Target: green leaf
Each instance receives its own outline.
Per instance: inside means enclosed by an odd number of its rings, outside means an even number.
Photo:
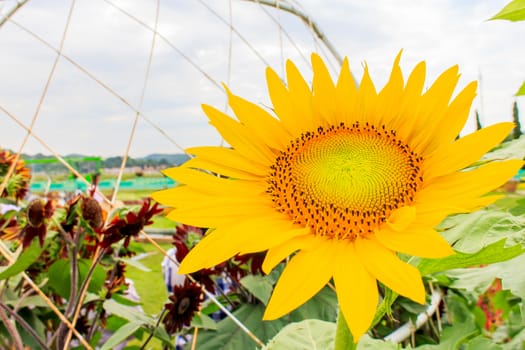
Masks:
[[[266,306],[273,290],[273,286],[267,277],[259,275],[248,275],[240,280],[241,285],[242,285],[252,294],[258,299]]]
[[[525,253],[511,260],[497,264],[496,264],[498,269],[497,273],[497,277],[501,278],[502,282],[502,288],[505,290],[509,290],[515,295],[521,297],[522,301],[525,301],[525,275],[523,272],[523,266],[525,266]],[[525,303],[522,303],[522,314],[525,315]]]
[[[276,320],[270,321],[263,321],[262,317],[264,313],[265,306],[261,304],[243,304],[232,313],[262,341],[266,342],[273,337],[284,327],[289,323],[302,321],[306,319],[318,319],[330,322],[335,322],[338,310],[337,305],[337,298],[334,291],[326,287],[313,298],[291,313]],[[232,321],[228,318],[217,323],[217,331],[201,329],[197,341],[197,349],[202,350],[213,350],[218,349],[224,350],[255,349],[256,343],[247,335]]]
[[[449,315],[452,321],[452,325],[444,328],[440,338],[440,343],[436,345],[425,345],[417,347],[417,350],[442,350],[459,349],[459,346],[478,333],[475,323],[474,317],[471,311],[467,306],[465,300],[457,295],[451,294],[445,299],[447,299],[446,303]]]
[[[525,231],[525,216],[515,216],[511,214],[506,210],[495,208],[497,209],[490,209],[482,210],[469,214],[458,215],[446,220],[440,226],[445,229],[441,233],[446,240],[453,245],[455,250],[467,253],[473,253],[478,251],[486,246],[507,237],[507,245],[513,245],[519,243],[524,243]]]
[[[134,333],[142,326],[142,322],[138,322],[130,322],[124,325],[117,330],[104,344],[99,350],[109,350],[114,348],[118,345],[124,341]]]
[[[398,294],[390,289],[389,288],[385,288],[385,295],[383,299],[378,307],[374,316],[374,318],[371,327],[372,328],[382,319],[385,314],[391,316],[392,312],[391,308],[396,299],[398,298],[399,294]]]
[[[523,82],[523,83],[515,95],[518,96],[524,96],[525,94],[525,82]]]
[[[132,307],[124,305],[118,303],[112,299],[108,299],[103,304],[103,308],[108,312],[112,314],[127,320],[131,322],[137,322],[146,325],[154,326],[156,322],[155,319],[143,313],[143,311],[136,307]]]
[[[305,321],[290,324],[283,328],[262,350],[300,350],[323,349],[333,349],[336,324],[335,323],[317,320],[314,319],[304,320]]]
[[[509,260],[522,254],[525,250],[520,245],[516,245],[506,248],[505,243],[506,239],[502,239],[485,247],[479,251],[473,254],[458,252],[456,254],[440,259],[422,259],[417,267],[423,275],[454,269],[475,266],[483,264],[490,264]]]
[[[488,350],[503,350],[502,346],[498,344],[495,344],[491,339],[483,337],[484,336],[478,336],[475,338],[470,340],[466,345],[464,349],[467,350],[481,350],[479,349]]]
[[[198,314],[195,314],[191,322],[191,327],[202,328],[206,329],[215,330],[217,329],[217,324],[213,319],[206,315],[202,313]]]
[[[520,21],[525,20],[525,0],[514,0],[509,3],[501,10],[495,15],[490,20],[500,19],[512,21]]]
[[[3,280],[18,274],[26,270],[33,262],[37,260],[41,253],[43,249],[40,245],[38,240],[33,240],[31,244],[28,248],[24,250],[14,263],[5,269],[0,273],[0,280]]]
[[[446,274],[452,280],[448,286],[449,288],[465,290],[475,298],[477,298],[486,291],[492,284],[497,274],[497,268],[496,264],[478,268],[466,268],[447,271]]]
[[[70,298],[71,278],[71,268],[69,259],[61,259],[52,264],[48,270],[49,284],[59,295],[65,298]],[[98,264],[94,269],[88,288],[88,291],[94,293],[98,293],[104,284],[106,274],[103,268]],[[78,260],[78,279],[77,290],[80,288],[81,284],[86,278],[91,264],[91,260],[85,259]]]
[[[357,346],[357,350],[396,350],[401,348],[396,344],[392,342],[372,338],[367,335],[364,335],[359,341]]]

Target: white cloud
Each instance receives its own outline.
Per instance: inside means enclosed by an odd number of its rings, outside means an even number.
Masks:
[[[482,75],[483,106],[477,98],[473,107],[482,111],[485,124],[510,119],[514,93],[525,78],[525,66],[520,45],[525,22],[485,21],[506,4],[507,0],[459,1],[449,0],[378,0],[365,2],[358,0],[303,0],[303,6],[341,53],[348,56],[357,77],[361,75],[361,63],[366,61],[378,86],[385,84],[393,60],[399,49],[404,48],[402,64],[405,74],[419,61],[427,60],[429,85],[448,66],[459,64],[462,75],[460,87]],[[60,153],[87,153],[105,156],[122,154],[127,144],[135,112],[67,61],[61,58],[34,131]],[[102,0],[77,1],[65,45],[64,52],[113,89],[133,106],[138,107],[153,33]],[[265,64],[234,34],[232,45],[231,77],[227,76],[230,29],[199,2],[161,2],[159,32],[218,82],[229,82],[234,92],[256,102],[268,104],[264,75]],[[184,147],[202,144],[218,144],[221,140],[199,108],[202,102],[224,109],[225,98],[222,92],[161,39],[157,38],[150,75],[142,110],[149,119]],[[27,124],[31,120],[55,56],[54,52],[9,22],[0,28],[0,104]],[[316,48],[310,32],[298,18],[267,8],[282,24],[302,52],[298,52],[285,36],[280,37],[277,26],[256,4],[245,1],[232,1],[233,23],[238,30],[278,73],[282,70],[280,38],[283,45],[283,57],[292,59],[307,77],[311,71],[304,59]],[[58,47],[71,1],[51,0],[44,2],[29,2],[12,17]],[[173,144],[142,119],[134,140],[131,154],[135,156],[156,152],[178,152]],[[124,0],[114,2],[149,26],[154,27],[156,1]],[[17,149],[25,132],[5,116],[0,114],[0,146]],[[204,2],[227,20],[229,15],[228,0]],[[27,153],[49,152],[33,141],[26,148]]]

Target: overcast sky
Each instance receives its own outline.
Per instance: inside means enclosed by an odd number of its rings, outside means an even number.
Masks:
[[[310,30],[295,16],[241,0],[165,0],[160,2],[158,31],[164,38],[156,37],[151,69],[141,110],[151,124],[140,118],[131,148],[131,155],[136,157],[154,153],[180,153],[174,142],[183,147],[220,144],[220,136],[209,125],[200,108],[201,102],[225,109],[225,96],[215,83],[228,82],[233,92],[257,102],[269,104],[264,77],[264,69],[267,63],[281,74],[283,63],[282,57],[293,59],[310,80],[309,56],[312,51],[320,51],[336,71],[337,63],[324,47],[314,39]],[[405,76],[421,59],[427,62],[427,87],[446,68],[458,63],[462,74],[460,86],[481,78],[479,97],[475,100],[470,120],[464,132],[473,131],[475,109],[479,110],[484,125],[511,119],[514,94],[525,79],[524,38],[525,22],[486,21],[506,4],[509,0],[302,0],[302,8],[319,26],[341,55],[348,56],[355,76],[362,76],[362,62],[367,62],[376,85],[381,87],[386,81],[394,58],[400,49],[404,50],[401,63]],[[153,0],[76,0],[62,53],[113,90],[118,96],[110,93],[67,59],[60,59],[38,117],[34,130],[52,149],[61,154],[79,153],[103,156],[121,155],[125,152],[135,115],[133,108],[139,107],[153,35],[151,31],[120,11],[113,4],[139,19],[147,26],[154,27],[157,2]],[[0,105],[28,126],[34,114],[56,55],[54,51],[12,22],[7,22],[0,29]],[[12,18],[18,24],[38,35],[52,47],[58,48],[72,2],[68,0],[28,1]],[[0,110],[0,147],[18,150],[25,134],[24,130]],[[51,153],[43,146],[32,139],[23,150],[27,153]],[[230,59],[230,28],[223,21],[229,21],[231,3],[232,25],[242,37],[232,34]],[[14,1],[0,0],[0,13],[5,12]],[[187,57],[213,80],[191,65],[182,55]],[[517,99],[525,114],[525,97]],[[275,21],[280,21],[285,32],[280,32]],[[165,137],[157,127],[170,137]]]

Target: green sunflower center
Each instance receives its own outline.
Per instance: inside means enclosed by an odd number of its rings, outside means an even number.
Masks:
[[[411,202],[422,181],[421,174],[421,158],[411,150],[407,144],[397,139],[394,131],[388,130],[383,126],[378,128],[368,124],[361,126],[356,123],[349,127],[343,124],[325,129],[321,127],[313,132],[306,132],[296,139],[277,157],[268,177],[269,186],[268,191],[277,209],[286,214],[297,223],[310,226],[315,234],[352,239],[359,235],[371,233],[380,225],[386,221],[392,211]]]

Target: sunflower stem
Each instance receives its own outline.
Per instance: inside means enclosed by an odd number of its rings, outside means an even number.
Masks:
[[[335,338],[335,345],[334,350],[357,350],[357,345],[354,341],[352,334],[350,331],[342,313],[339,309]]]

